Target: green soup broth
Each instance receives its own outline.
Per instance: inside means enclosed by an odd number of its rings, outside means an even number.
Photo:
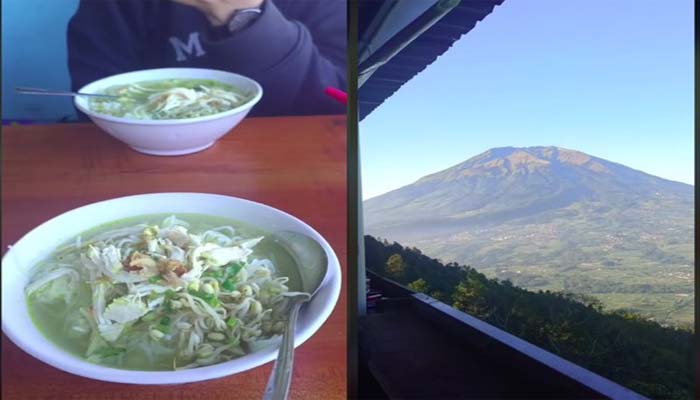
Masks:
[[[228,84],[208,79],[166,79],[135,82],[137,83],[114,85],[103,90],[99,93],[118,97],[117,99],[94,97],[89,100],[90,109],[99,113],[118,117],[155,120],[193,118],[211,115],[231,110],[247,102],[252,98],[252,94]]]
[[[49,340],[65,351],[83,360],[88,349],[90,333],[75,331],[76,321],[82,318],[81,309],[89,309],[93,305],[89,282],[81,280],[67,304],[62,298],[55,301],[47,301],[39,294],[27,296],[28,309],[33,322],[42,334]],[[170,345],[151,340],[143,340],[148,325],[139,319],[127,333],[120,336],[115,345],[118,349],[100,359],[98,364],[110,367],[133,370],[173,370],[173,365],[183,365],[187,360],[177,358],[175,348]],[[277,270],[276,276],[285,276],[289,278],[287,285],[291,290],[301,290],[301,279],[292,257],[283,249],[272,241],[264,240],[254,247],[251,257],[269,259]],[[177,218],[190,224],[190,232],[202,232],[209,229],[226,225],[234,227],[238,235],[246,238],[267,236],[266,232],[248,224],[225,218],[199,214],[175,214]],[[151,225],[160,223],[167,217],[174,214],[153,214],[128,218],[101,225],[82,233],[83,241],[103,232],[144,223]],[[34,274],[53,263],[69,263],[79,260],[76,250],[72,252],[55,252],[35,267]]]

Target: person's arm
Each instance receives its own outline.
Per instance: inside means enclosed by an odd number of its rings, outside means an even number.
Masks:
[[[341,0],[290,1],[286,8],[296,19],[287,18],[277,5],[271,0],[264,0],[262,14],[253,23],[223,39],[211,40],[204,36],[205,46],[214,65],[221,69],[234,71],[251,77],[263,86],[264,93],[262,101],[256,108],[256,114],[268,115],[345,113],[345,107],[323,93],[328,86],[346,90],[346,53],[347,49],[346,2]],[[225,16],[217,18],[208,15],[211,25],[220,25]],[[215,0],[201,3],[227,2],[236,0]],[[206,14],[212,14],[199,7]],[[191,3],[200,0],[187,0]]]
[[[134,7],[133,2],[123,1],[81,0],[78,9],[68,24],[67,36],[68,50],[68,64],[73,90],[77,90],[88,83],[107,76],[143,68],[142,49],[145,44],[143,38],[145,30],[143,26],[145,7]]]

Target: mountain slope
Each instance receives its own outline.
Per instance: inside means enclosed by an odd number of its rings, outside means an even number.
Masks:
[[[599,296],[608,306],[633,308],[663,321],[687,321],[692,318],[693,240],[693,186],[670,181],[577,151],[554,147],[507,147],[489,150],[453,167],[422,178],[412,184],[366,201],[364,205],[366,233],[418,247],[427,254],[445,260],[469,264],[488,275],[510,280],[519,285],[533,289],[562,289]]]
[[[557,293],[527,291],[502,281],[490,279],[468,267],[453,264],[445,265],[412,249],[396,243],[381,242],[370,236],[365,236],[366,265],[369,270],[416,290],[425,293],[521,338],[632,389],[650,398],[667,399],[688,399],[692,397],[693,385],[693,331],[664,327],[628,312],[612,312],[602,309],[596,301],[588,298]]]

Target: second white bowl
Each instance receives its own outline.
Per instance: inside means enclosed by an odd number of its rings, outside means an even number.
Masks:
[[[76,96],[74,101],[77,108],[89,116],[91,120],[103,130],[137,151],[147,154],[169,156],[189,154],[203,150],[211,146],[239,123],[262,97],[262,87],[255,81],[244,76],[229,72],[209,69],[191,68],[163,68],[137,71],[115,75],[95,81],[79,89],[80,92],[97,93],[111,86],[152,80],[171,79],[209,79],[233,86],[251,94],[251,98],[244,104],[231,110],[203,117],[167,120],[142,120],[118,117],[98,113],[90,109],[88,97]]]

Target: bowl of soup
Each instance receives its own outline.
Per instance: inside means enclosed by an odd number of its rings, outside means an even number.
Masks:
[[[79,89],[80,92],[105,95],[113,97],[76,96],[74,101],[77,108],[88,116],[96,125],[109,134],[139,152],[154,155],[169,156],[189,154],[205,150],[240,123],[262,97],[262,88],[256,81],[241,75],[224,71],[196,68],[163,68],[136,71],[110,76],[93,82]]]
[[[330,315],[339,297],[341,273],[338,259],[325,239],[306,223],[282,211],[262,204],[227,196],[196,193],[160,193],[124,197],[91,204],[64,213],[38,226],[12,245],[2,259],[2,330],[22,350],[42,361],[67,372],[94,379],[134,384],[172,384],[205,380],[231,375],[276,359],[285,314],[284,295],[301,290],[301,278],[290,254],[267,237],[277,231],[292,231],[304,234],[320,244],[328,259],[328,272],[318,292],[301,310],[295,333],[295,346],[301,345],[317,331]]]

